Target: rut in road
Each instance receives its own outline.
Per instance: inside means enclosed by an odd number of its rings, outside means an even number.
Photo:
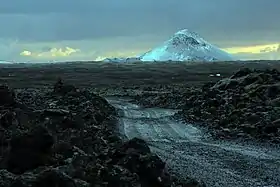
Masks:
[[[137,105],[130,103],[125,99],[115,99],[107,99],[111,104],[120,110],[121,119],[120,120],[120,131],[128,138],[138,137],[143,139],[149,143],[151,149],[161,157],[175,173],[185,177],[189,176],[205,182],[207,186],[220,187],[280,187],[280,149],[275,147],[266,147],[253,145],[240,144],[229,142],[219,142],[210,140],[201,130],[190,124],[186,124],[173,120],[170,117],[177,111],[165,109],[142,108]]]

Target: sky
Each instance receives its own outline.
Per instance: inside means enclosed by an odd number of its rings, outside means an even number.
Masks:
[[[140,54],[156,46],[168,38],[178,30],[187,28],[198,33],[211,43],[244,59],[263,59],[280,58],[280,51],[272,47],[280,45],[280,26],[279,22],[280,14],[280,0],[152,0],[120,0],[116,1],[106,0],[1,0],[0,13],[0,60],[31,61],[62,60],[94,60],[99,58],[117,56],[132,56]]]

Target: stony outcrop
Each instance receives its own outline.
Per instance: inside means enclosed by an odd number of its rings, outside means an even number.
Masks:
[[[182,111],[177,114],[182,117],[187,121],[198,122],[202,125],[210,129],[214,129],[213,134],[219,138],[233,138],[252,139],[262,141],[280,142],[280,73],[276,70],[252,70],[245,68],[237,72],[230,77],[221,80],[215,83],[208,83],[203,86],[201,90],[188,95],[184,100],[185,104]]]
[[[66,187],[129,186],[133,187],[146,186],[203,186],[195,182],[189,181],[183,183],[167,173],[165,164],[158,156],[152,153],[147,145],[143,140],[136,138],[123,143],[116,133],[116,126],[117,114],[114,108],[103,98],[87,90],[78,89],[74,86],[64,84],[60,79],[55,85],[53,89],[23,89],[14,91],[7,86],[0,86],[0,187],[51,187],[49,186]]]

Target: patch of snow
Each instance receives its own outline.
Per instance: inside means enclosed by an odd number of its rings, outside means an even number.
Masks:
[[[103,62],[118,63],[126,63],[141,62],[140,58],[132,57],[128,57],[130,58],[107,58],[101,61]]]
[[[220,77],[222,75],[219,73],[215,74],[216,75],[212,74],[208,75],[211,77],[217,76],[215,77]]]
[[[170,39],[166,41],[161,45],[152,50],[147,52],[140,56],[141,61],[150,61],[148,62],[155,61],[229,61],[236,60],[231,55],[206,41],[196,33],[188,30],[189,29],[185,29],[179,31],[173,35]]]
[[[5,61],[0,60],[0,64],[13,64],[13,62]]]

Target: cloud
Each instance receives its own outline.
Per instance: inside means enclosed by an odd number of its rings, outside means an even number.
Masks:
[[[71,59],[90,60],[102,56],[110,57],[131,55],[131,51],[140,53],[157,45],[169,38],[172,34],[180,29],[187,28],[198,33],[208,41],[235,54],[243,50],[246,54],[268,53],[275,48],[247,48],[251,46],[278,43],[280,42],[280,25],[278,24],[280,1],[276,0],[205,0],[148,0],[136,1],[120,0],[116,1],[108,0],[35,0],[2,0],[0,8],[0,59],[14,60],[58,58],[65,60]],[[67,53],[66,46],[81,50]]]
[[[0,8],[0,36],[7,38],[16,38],[20,40],[33,41],[52,41],[92,39],[104,37],[127,36],[137,36],[145,34],[164,35],[169,35],[178,30],[184,28],[188,28],[198,32],[204,36],[214,40],[252,40],[260,39],[267,40],[273,38],[273,40],[279,39],[280,26],[276,21],[280,16],[280,12],[278,8],[280,5],[280,0],[271,0],[267,1],[261,0],[210,0],[178,0],[174,1],[166,0],[148,0],[136,1],[120,0],[116,1],[102,0],[82,0],[78,1],[70,0],[35,0],[2,0]]]
[[[227,52],[232,54],[238,58],[244,60],[260,60],[258,59],[265,60],[279,60],[280,58],[279,48],[280,44],[268,44],[264,45],[246,46],[227,48],[222,49]]]
[[[20,55],[23,56],[33,56],[33,53],[30,51],[25,50],[21,52]]]
[[[277,49],[276,52],[280,53],[280,44],[279,44]]]
[[[63,48],[65,49],[61,48],[52,48],[47,51],[41,52],[34,52],[26,50],[23,51],[19,54],[22,56],[37,58],[42,59],[53,59],[57,57],[67,57],[73,55],[73,54],[81,52],[81,50],[79,49],[75,49],[68,47]]]

